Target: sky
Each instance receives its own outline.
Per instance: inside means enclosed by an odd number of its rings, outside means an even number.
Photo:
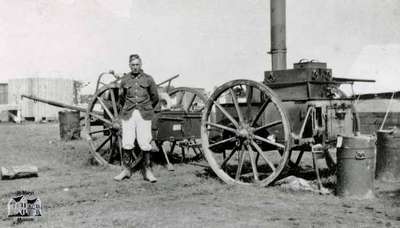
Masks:
[[[15,78],[36,77],[51,77],[70,78],[94,84],[101,72],[112,70],[123,73],[128,71],[128,56],[132,53],[139,53],[143,59],[143,69],[159,82],[177,74],[181,76],[173,82],[178,86],[204,87],[209,90],[229,80],[242,78],[263,81],[263,72],[271,68],[269,52],[270,46],[269,21],[269,0],[263,0],[87,0],[83,1],[69,0],[0,0],[0,82]],[[356,92],[374,92],[400,90],[400,0],[287,0],[287,30],[288,68],[301,59],[314,59],[328,63],[328,67],[333,69],[334,76],[344,77],[376,79],[378,83],[356,86]]]

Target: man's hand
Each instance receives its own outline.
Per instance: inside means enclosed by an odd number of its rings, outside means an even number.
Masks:
[[[118,74],[114,72],[116,71],[112,70],[109,70],[108,73],[109,74],[113,75],[116,79],[120,79],[122,77]]]
[[[120,87],[119,83],[118,83],[114,81],[115,82],[112,82],[106,85],[110,88],[119,88]]]

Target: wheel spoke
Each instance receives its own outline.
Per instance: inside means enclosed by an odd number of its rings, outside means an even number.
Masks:
[[[110,140],[110,146],[108,150],[107,156],[104,158],[108,160],[107,161],[109,164],[111,161],[111,160],[113,153],[113,147],[115,143],[113,139],[113,137],[111,137]]]
[[[185,110],[185,112],[189,112],[189,111],[195,100],[197,96],[198,95],[194,94],[193,95],[191,99],[188,104],[188,105]]]
[[[105,104],[101,97],[96,97],[99,102],[103,108],[106,112],[108,116],[112,119],[114,118],[114,117],[110,111]]]
[[[104,128],[104,129],[92,131],[88,134],[91,135],[93,135],[94,134],[103,132],[111,130],[111,128]]]
[[[183,108],[183,103],[185,92],[186,91],[182,91],[182,92],[177,94],[177,105],[178,105]]]
[[[248,85],[246,85],[246,99],[247,103],[251,104],[253,95],[253,87],[252,87]]]
[[[238,133],[237,130],[229,127],[227,127],[223,125],[218,124],[210,122],[207,122],[204,124],[208,125],[218,128],[222,129],[235,133],[235,134]]]
[[[285,148],[285,146],[283,144],[277,143],[265,138],[261,137],[257,135],[254,135],[255,140],[256,139],[264,142],[275,146],[279,148]]]
[[[259,175],[257,169],[256,163],[254,155],[254,151],[252,149],[250,145],[247,145],[247,149],[248,147],[251,163],[251,164],[254,176],[254,179],[257,183],[259,180]]]
[[[305,151],[303,150],[302,149],[299,153],[295,162],[295,166],[297,167],[298,166]]]
[[[258,120],[261,116],[264,111],[270,102],[271,100],[269,99],[265,101],[260,108],[257,113],[255,117],[252,122],[251,126],[254,126]]]
[[[277,125],[282,124],[282,120],[277,121],[271,122],[260,127],[256,128],[255,129],[254,131],[256,132],[263,129],[272,127]]]
[[[235,146],[231,152],[228,157],[225,158],[223,162],[222,162],[220,167],[223,168],[231,158],[237,151],[238,147],[236,145],[236,148]]]
[[[136,161],[138,158],[134,151],[135,150],[131,150],[132,156],[133,156]]]
[[[118,116],[118,112],[116,102],[114,91],[113,89],[110,89],[112,104],[114,112],[114,116],[116,117]]]
[[[238,166],[235,177],[236,180],[239,180],[241,174],[244,161],[245,156],[247,151],[242,149],[239,153],[239,161]]]
[[[213,147],[226,143],[232,141],[232,139],[236,138],[236,136],[232,136],[234,137],[231,137],[227,139],[222,140],[216,143],[211,144],[209,147],[211,149]]]
[[[217,101],[213,101],[213,102],[221,111],[232,123],[237,128],[239,128],[239,125],[235,119],[227,112],[225,108],[222,107]]]
[[[118,149],[120,156],[120,165],[122,165],[123,156],[122,153],[123,152],[122,149],[122,137],[120,136],[118,136]]]
[[[248,85],[246,85],[246,97],[247,109],[246,114],[247,118],[250,118],[251,114],[252,101],[253,93],[253,87],[252,87]]]
[[[88,112],[87,114],[92,116],[108,124],[112,125],[112,122],[104,118],[99,115],[92,112]]]
[[[259,146],[252,140],[251,139],[251,143],[257,151],[260,156],[261,154],[261,157],[265,160],[272,170],[274,173],[276,170],[276,169],[273,163],[268,159],[267,158],[263,153],[263,152]]]
[[[95,151],[97,152],[111,139],[112,135],[108,136],[99,146],[100,147],[97,147]]]
[[[232,88],[229,88],[230,94],[231,94],[232,100],[236,109],[236,113],[237,112],[240,123],[244,123],[244,121],[242,113],[239,106],[237,98],[235,94],[235,93]]]

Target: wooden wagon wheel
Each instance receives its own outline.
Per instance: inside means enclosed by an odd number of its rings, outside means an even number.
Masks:
[[[261,83],[248,80],[235,80],[226,83],[216,89],[206,103],[202,118],[201,133],[203,152],[209,164],[215,173],[225,182],[231,184],[253,184],[265,186],[277,179],[286,166],[290,155],[290,148],[291,144],[290,133],[290,125],[281,102],[273,91]]]
[[[89,146],[90,151],[96,160],[102,165],[120,165],[122,158],[122,134],[121,123],[119,118],[119,114],[122,108],[122,104],[121,98],[118,94],[118,87],[107,85],[97,90],[87,108],[85,123],[86,136]],[[141,150],[134,150],[131,160],[129,161],[132,165],[132,167],[136,166],[141,160],[143,156]]]
[[[168,92],[170,97],[171,97],[172,101],[172,108],[181,108],[187,113],[195,112],[198,111],[202,111],[207,100],[206,95],[203,93],[198,89],[187,87],[177,87]],[[188,98],[186,99],[183,98]]]
[[[201,115],[201,113],[204,109],[207,99],[205,93],[198,89],[187,87],[178,87],[169,91],[168,94],[170,98],[169,105],[171,110],[184,111],[184,115],[191,116]],[[191,148],[196,158],[202,155],[199,139],[200,133],[200,128],[198,134],[194,135],[187,135],[187,138],[180,142],[174,141],[170,141],[171,144],[169,153],[171,154],[176,146],[180,147],[182,152],[182,160],[184,160],[186,151],[189,152]],[[156,143],[161,150],[162,148],[163,141],[157,141]]]

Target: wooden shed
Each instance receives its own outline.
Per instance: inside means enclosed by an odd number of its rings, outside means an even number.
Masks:
[[[25,78],[21,79],[13,79],[8,81],[8,103],[11,105],[16,105],[20,106],[22,118],[36,120],[34,121],[47,120],[53,120],[58,118],[58,111],[62,110],[62,109],[42,103],[33,101],[28,99],[21,99],[21,95],[30,95],[45,99],[52,100],[72,105],[77,100],[76,85],[75,81],[70,79],[48,78]]]
[[[8,84],[6,83],[0,83],[0,104],[8,104]]]

